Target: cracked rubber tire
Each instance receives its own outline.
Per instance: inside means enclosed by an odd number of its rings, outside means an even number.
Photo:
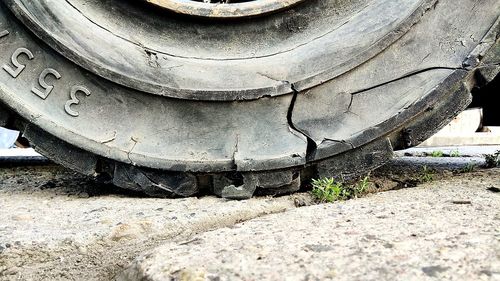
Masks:
[[[205,189],[225,198],[244,199],[256,194],[282,194],[298,190],[302,182],[312,176],[354,177],[377,167],[390,159],[394,150],[417,145],[442,127],[470,103],[470,89],[493,79],[498,74],[500,54],[498,41],[500,0],[407,0],[309,0],[282,2],[273,9],[273,0],[258,0],[226,4],[194,3],[204,9],[172,9],[174,1],[148,1],[88,0],[3,0],[0,4],[0,78],[1,124],[21,130],[38,151],[57,162],[84,174],[108,179],[118,186],[156,196],[192,196]]]

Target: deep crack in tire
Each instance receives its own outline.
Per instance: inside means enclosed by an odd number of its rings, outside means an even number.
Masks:
[[[373,0],[233,1],[224,5],[193,1],[184,7],[175,0],[155,1],[79,0],[54,1],[44,0],[4,0],[0,5],[0,57],[2,68],[0,75],[1,124],[19,129],[38,151],[57,162],[84,174],[108,179],[118,186],[156,196],[191,196],[206,188],[225,198],[245,199],[255,194],[282,194],[298,190],[303,181],[313,176],[355,177],[381,165],[391,158],[393,150],[417,145],[438,130],[468,105],[471,99],[470,91],[479,82],[490,81],[498,74],[500,54],[498,41],[500,1]]]

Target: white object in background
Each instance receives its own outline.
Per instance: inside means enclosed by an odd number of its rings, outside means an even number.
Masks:
[[[437,133],[418,146],[422,147],[451,146],[472,145],[500,145],[500,133],[497,127],[493,127],[486,132],[476,132],[481,127],[482,119],[482,108],[473,108],[465,110],[461,113],[447,125]]]
[[[500,134],[500,126],[487,126],[485,127],[484,128],[484,132],[490,132],[496,134]]]
[[[12,148],[14,145],[19,135],[19,132],[17,131],[6,129],[2,127],[0,127],[0,148],[6,149],[7,148]]]
[[[442,136],[455,135],[475,133],[480,127],[482,122],[482,108],[470,108],[472,109],[467,109],[462,112],[436,134],[436,136]]]

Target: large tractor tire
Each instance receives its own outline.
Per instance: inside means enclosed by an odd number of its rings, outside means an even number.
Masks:
[[[499,0],[240,0],[234,1],[170,0],[2,0],[0,4],[0,77],[1,125],[19,129],[38,151],[57,162],[81,173],[106,179],[121,187],[143,192],[153,196],[192,196],[205,189],[225,198],[248,198],[255,194],[280,194],[296,191],[306,178],[321,176],[354,177],[389,161],[393,151],[419,144],[447,123],[471,102],[470,90],[492,80],[499,71]]]

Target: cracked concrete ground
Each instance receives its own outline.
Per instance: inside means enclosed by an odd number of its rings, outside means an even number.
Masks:
[[[230,201],[213,197],[178,199],[159,199],[143,198],[133,194],[122,195],[112,187],[103,187],[59,167],[42,166],[34,168],[1,168],[0,180],[0,280],[110,280],[117,277],[122,280],[205,280],[320,280],[324,279],[355,280],[416,280],[429,279],[476,280],[500,280],[500,193],[494,192],[500,185],[500,170],[486,170],[441,178],[414,188],[383,192],[350,201],[301,207],[295,205],[309,205],[310,199],[305,193],[275,198],[256,198],[244,201]]]

